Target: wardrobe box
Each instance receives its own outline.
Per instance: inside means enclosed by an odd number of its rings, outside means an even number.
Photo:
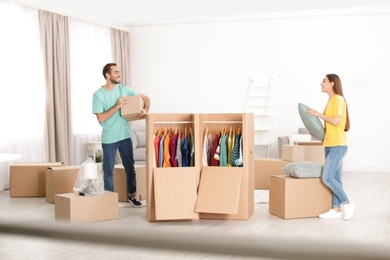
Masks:
[[[305,161],[309,161],[317,163],[323,166],[325,161],[324,148],[321,141],[312,141],[310,142],[295,142],[295,144],[299,146],[303,146],[305,149],[304,155],[304,159]]]
[[[51,167],[46,169],[46,202],[54,204],[54,199],[55,194],[60,194],[73,192],[74,185],[77,178],[80,166],[66,166],[62,167]]]
[[[121,116],[127,120],[128,121],[138,120],[141,119],[139,116],[141,112],[140,112],[144,107],[144,101],[141,96],[137,95],[138,96],[127,96],[127,103],[123,104],[121,108]]]
[[[147,150],[146,170],[147,186],[147,215],[149,221],[186,220],[198,220],[204,218],[210,219],[247,220],[251,217],[254,211],[254,143],[253,126],[254,114],[240,114],[150,114],[146,115]],[[155,132],[160,128],[167,129],[168,127],[174,129],[189,129],[193,133],[195,145],[194,166],[188,167],[155,167],[153,162],[154,152],[154,140]],[[243,167],[204,166],[203,161],[203,139],[206,133],[215,134],[222,128],[230,129],[243,134]]]
[[[325,186],[320,178],[311,178],[303,179],[295,178],[285,175],[275,175],[270,177],[269,204],[269,213],[285,219],[316,217],[320,214],[326,212],[332,208],[332,191],[326,186]]]
[[[261,189],[268,190],[269,188],[269,181],[271,176],[274,175],[282,175],[284,174],[282,170],[283,167],[289,163],[291,163],[289,161],[285,161],[277,158],[256,158],[254,164],[255,173],[254,171],[255,179],[255,189]]]
[[[124,167],[122,164],[119,164],[114,166],[114,192],[118,193],[118,201],[121,202],[128,202],[128,191],[127,186],[126,175]],[[136,176],[137,190],[137,195],[140,201],[141,200],[146,200],[146,166],[144,165],[135,165]]]
[[[102,195],[86,196],[81,196],[75,193],[57,194],[55,196],[55,220],[59,221],[63,221],[75,223],[85,223],[102,221],[107,220],[118,219],[119,212],[118,209],[118,194],[114,192],[106,192]]]
[[[54,162],[32,163],[23,163],[15,162],[10,165],[10,197],[45,197],[46,193],[46,187],[45,183],[46,175],[46,169],[50,167],[56,167],[63,166],[63,162]]]
[[[296,161],[304,161],[305,159],[305,148],[304,146],[292,145],[283,145],[282,148],[282,160],[287,161],[293,162]]]

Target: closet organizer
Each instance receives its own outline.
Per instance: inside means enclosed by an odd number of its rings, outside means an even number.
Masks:
[[[237,219],[246,220],[250,218],[254,211],[254,117],[252,113],[238,114],[148,114],[146,120],[147,142],[146,174],[147,182],[147,217],[149,221],[190,220],[197,220],[201,218],[218,219]],[[204,157],[207,153],[204,143],[206,136],[210,136],[213,141],[218,134],[224,134],[234,140],[234,134],[243,138],[236,138],[235,145],[239,145],[234,152],[234,162],[227,162],[231,157],[230,152],[228,158],[224,157],[220,158],[223,162],[219,164],[207,162]],[[191,152],[188,160],[193,161],[188,164],[184,163],[175,165],[168,163],[169,154],[162,156],[160,148],[164,147],[160,140],[168,136],[168,139],[180,133],[189,139]],[[219,142],[219,152],[225,153],[229,146],[223,147],[223,143]],[[213,151],[212,157],[218,158],[219,153]],[[161,164],[161,160],[165,160],[165,164]],[[228,138],[223,140],[227,142]]]

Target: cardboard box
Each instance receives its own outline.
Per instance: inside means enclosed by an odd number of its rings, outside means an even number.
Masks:
[[[56,194],[70,193],[73,192],[74,185],[80,168],[80,166],[66,166],[64,167],[51,167],[46,169],[46,201],[49,203],[54,203],[55,195]]]
[[[296,142],[296,146],[297,145],[305,147],[305,152],[304,159],[305,161],[309,161],[317,163],[321,165],[324,165],[325,161],[324,148],[322,144],[322,142],[316,141],[312,141],[310,142]]]
[[[144,101],[139,95],[137,96],[129,96],[127,97],[128,99],[127,103],[123,104],[121,108],[121,116],[127,120],[128,121],[140,120],[142,118],[139,118],[140,112],[144,107]]]
[[[283,145],[282,148],[282,160],[287,161],[293,162],[296,161],[304,161],[305,157],[305,148],[304,146],[292,145]]]
[[[75,193],[59,194],[55,194],[55,219],[58,221],[65,221],[75,223],[85,223],[101,221],[108,220],[117,219],[119,214],[118,205],[118,194],[113,192],[106,192],[102,195],[90,196],[81,196]]]
[[[255,189],[261,189],[268,190],[269,188],[269,181],[271,176],[276,175],[284,175],[282,168],[289,163],[291,162],[289,161],[285,161],[280,159],[272,158],[256,158],[254,163],[255,171]]]
[[[46,197],[46,169],[50,167],[58,167],[63,165],[63,162],[47,162],[45,163],[12,163],[10,166],[10,197]]]
[[[126,175],[124,167],[122,164],[119,164],[114,166],[114,191],[119,194],[118,195],[118,200],[121,202],[128,202],[128,191],[127,186]],[[136,174],[137,190],[137,195],[140,201],[141,200],[146,200],[146,193],[147,195],[146,186],[146,166],[144,165],[135,165]]]
[[[314,217],[318,217],[318,215],[327,211],[332,208],[332,191],[326,186],[325,186],[320,178],[300,179],[284,175],[276,175],[270,177],[269,208],[269,213],[285,219],[299,218]]]

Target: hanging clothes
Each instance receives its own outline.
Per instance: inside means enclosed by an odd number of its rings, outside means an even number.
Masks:
[[[176,154],[177,144],[178,134],[176,133],[174,133],[172,139],[170,149],[170,158],[172,167],[178,167],[178,164],[176,160]]]
[[[220,160],[220,166],[228,166],[228,136],[227,134],[223,134],[220,141]]]
[[[163,167],[164,155],[164,138],[166,137],[162,136],[161,135],[159,146],[159,152],[158,150],[159,156],[158,163],[158,167]]]
[[[236,134],[235,137],[233,146],[231,156],[231,162],[233,166],[239,166],[236,163],[240,155],[240,142],[241,134]]]
[[[190,161],[189,155],[190,157],[189,142],[188,137],[184,137],[183,142],[183,159],[182,166],[185,167],[189,167],[190,163],[190,162],[189,159]]]
[[[191,139],[190,144],[191,149],[190,152],[190,166],[195,166],[195,144],[194,137],[191,133],[190,137],[190,141]]]
[[[158,166],[159,156],[159,144],[160,138],[159,134],[156,134],[154,138],[153,144],[155,145],[153,147],[154,151],[154,155],[153,166],[156,167]]]
[[[228,166],[232,166],[231,161],[231,156],[233,144],[232,137],[232,133],[230,130],[230,133],[228,137],[228,157],[227,162],[228,160]]]
[[[203,142],[203,153],[202,160],[203,166],[209,166],[210,164],[210,156],[212,148],[212,139],[211,134],[206,131]]]
[[[176,147],[176,155],[175,157],[177,164],[178,167],[182,167],[182,146],[183,140],[182,135],[180,132],[178,135]]]
[[[170,160],[170,154],[171,138],[170,134],[167,130],[166,136],[165,134],[164,147],[164,156],[163,167],[172,167]]]
[[[217,135],[216,133],[213,143],[213,147],[211,153],[211,161],[210,165],[213,166],[219,166],[219,161],[214,158],[214,156],[216,152],[219,142],[220,136],[219,132]]]
[[[235,161],[235,165],[241,167],[243,166],[243,138],[241,134],[239,142],[239,155],[237,159]]]

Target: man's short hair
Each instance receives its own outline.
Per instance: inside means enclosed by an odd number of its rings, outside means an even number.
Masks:
[[[106,79],[106,73],[111,73],[111,67],[113,66],[117,66],[117,64],[115,63],[110,63],[106,64],[103,68],[103,71],[102,72],[105,79]]]

